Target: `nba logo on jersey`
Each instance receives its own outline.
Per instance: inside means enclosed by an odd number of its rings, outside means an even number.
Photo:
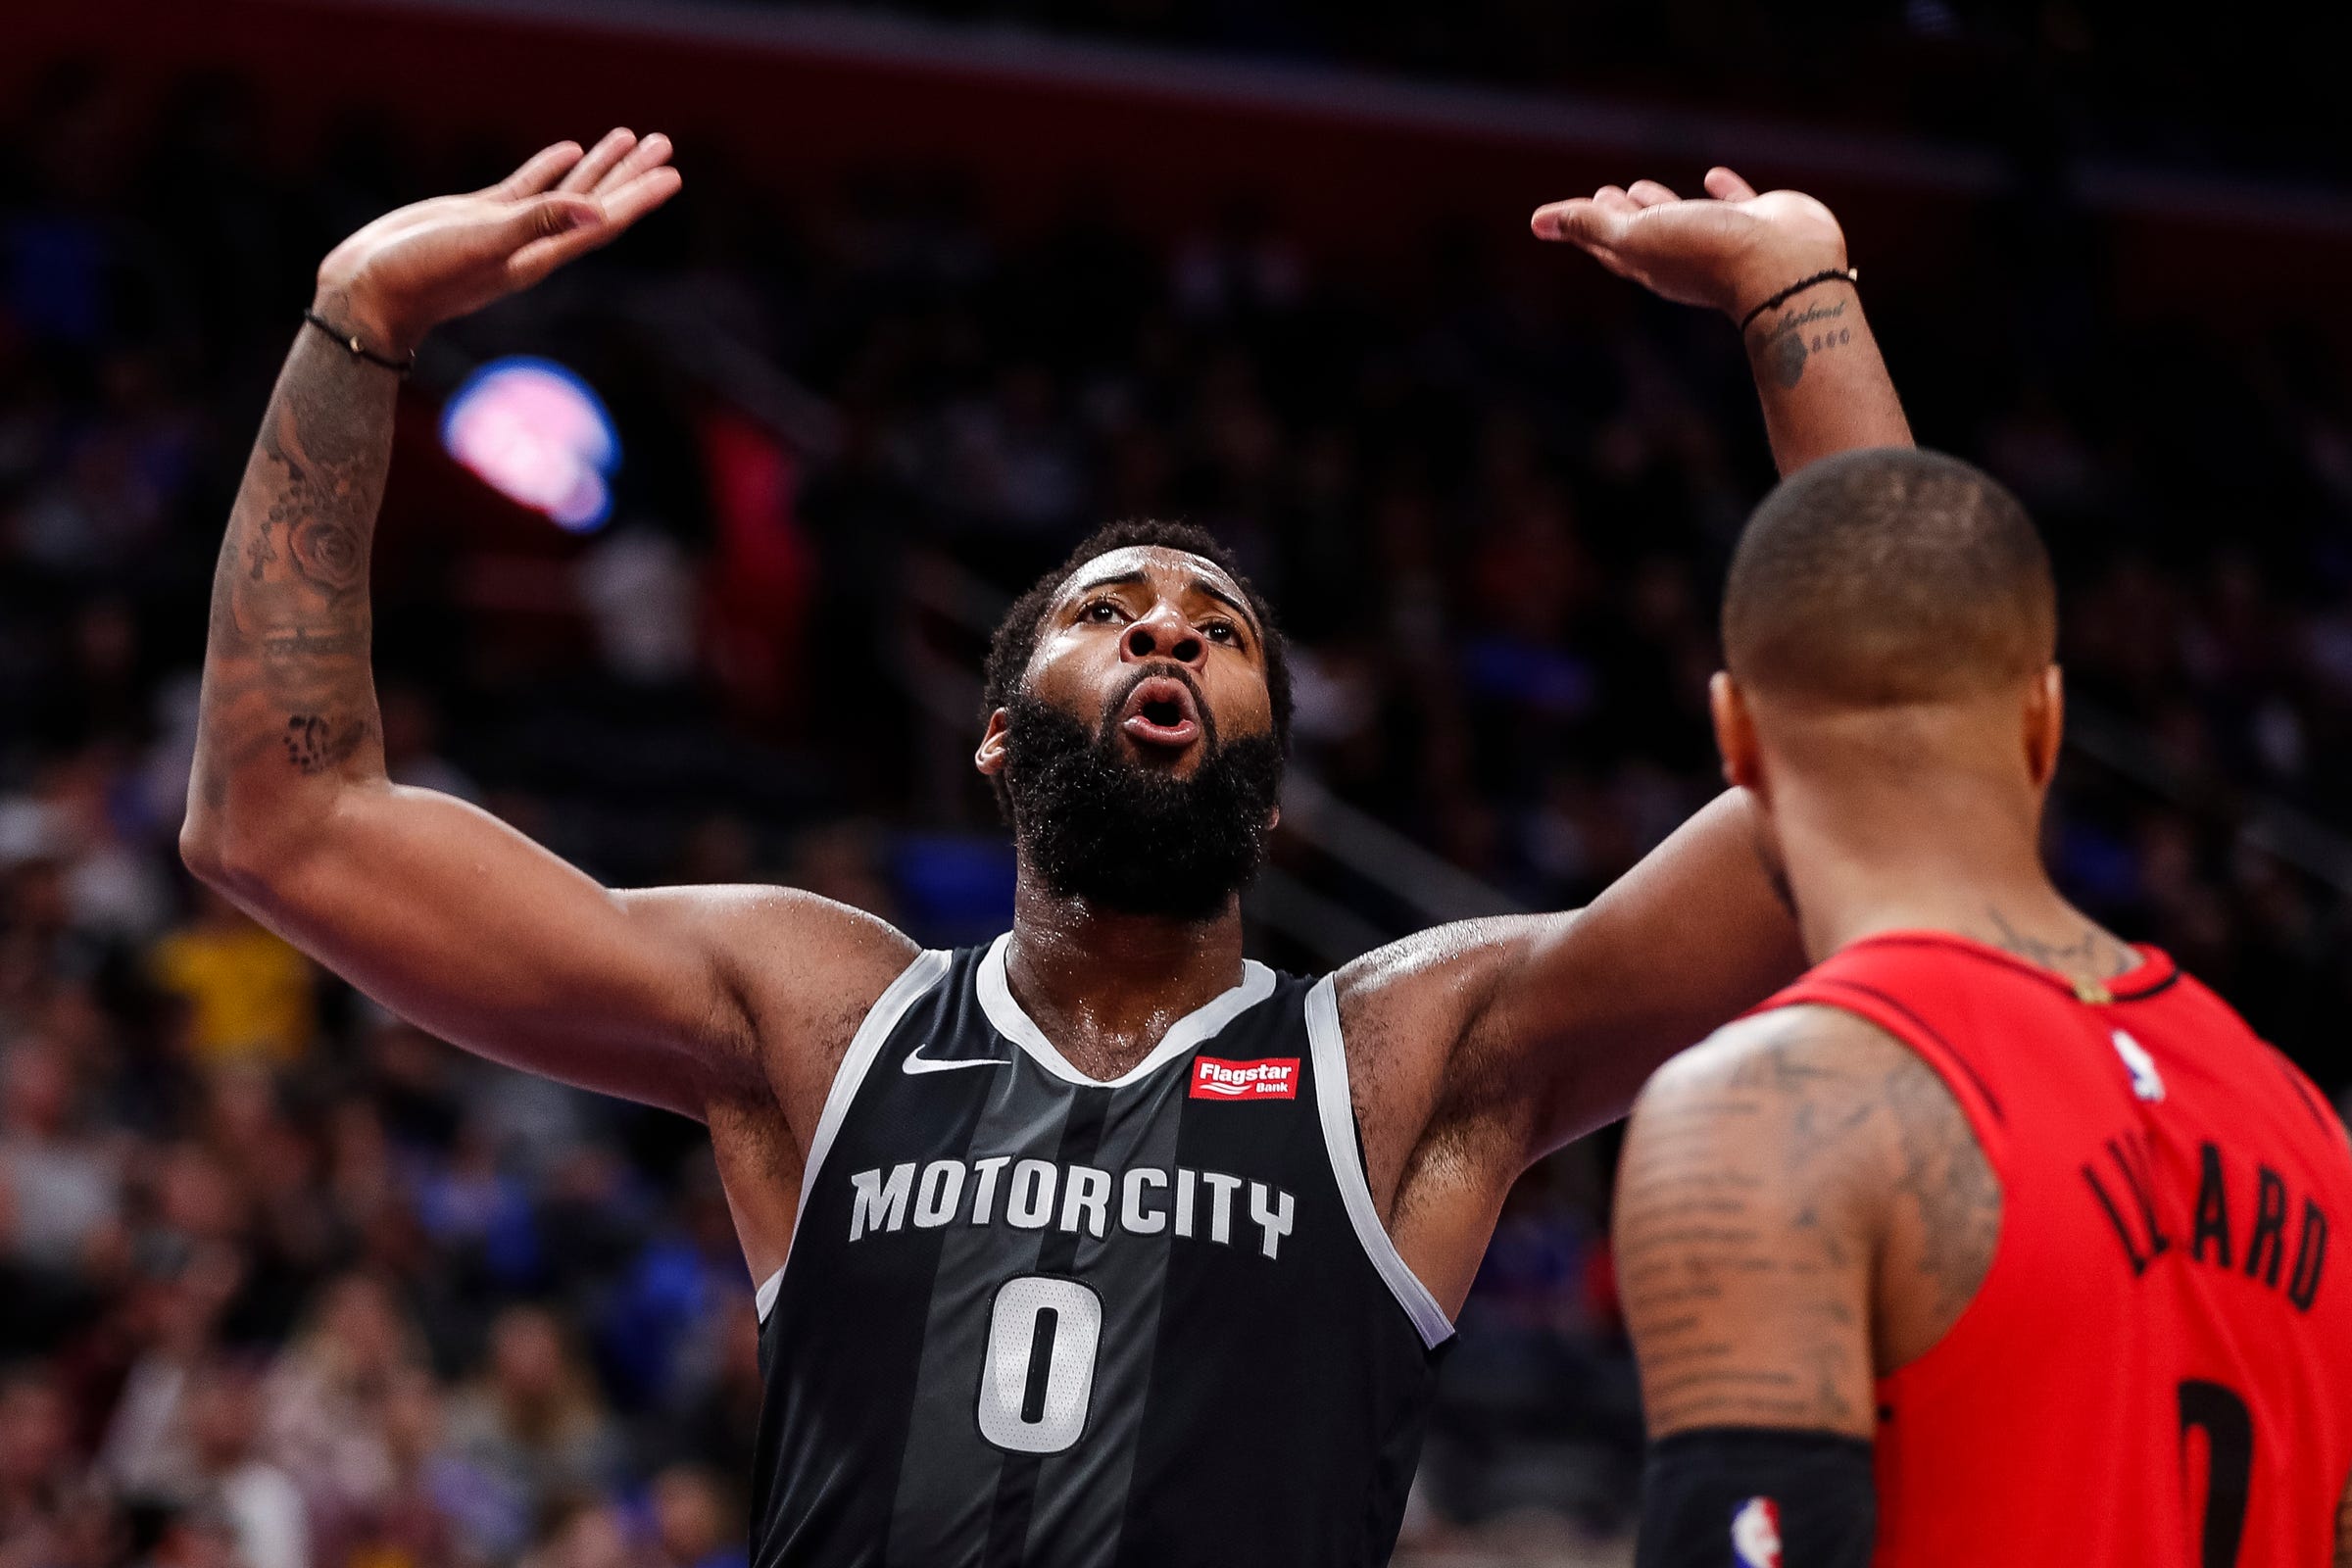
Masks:
[[[1189,1098],[1200,1100],[1296,1100],[1298,1081],[1298,1058],[1269,1058],[1248,1061],[1227,1060],[1202,1056],[1197,1059]]]
[[[2130,1072],[2133,1094],[2142,1101],[2156,1102],[2165,1100],[2165,1088],[2153,1058],[2141,1045],[2121,1029],[2112,1030],[2112,1044]]]
[[[1736,1568],[1781,1568],[1783,1560],[1778,1507],[1774,1500],[1764,1496],[1754,1496],[1742,1503],[1733,1516],[1730,1531]]]

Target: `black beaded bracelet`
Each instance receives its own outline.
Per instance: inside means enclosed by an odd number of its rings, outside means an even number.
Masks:
[[[1741,320],[1740,329],[1742,335],[1757,318],[1805,290],[1822,283],[1839,280],[1858,285],[1859,270],[1851,267],[1830,269],[1799,280],[1772,296],[1749,312]]]
[[[395,372],[405,378],[413,371],[416,361],[414,351],[403,360],[397,360],[376,354],[366,348],[358,334],[344,332],[314,310],[305,310],[302,319],[318,328],[349,353],[355,360],[364,361]]]

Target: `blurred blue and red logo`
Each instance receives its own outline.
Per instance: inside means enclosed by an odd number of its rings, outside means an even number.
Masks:
[[[1783,1560],[1779,1511],[1775,1500],[1764,1496],[1748,1498],[1735,1513],[1731,1523],[1731,1538],[1737,1568],[1781,1568]]]
[[[453,458],[509,498],[547,516],[566,530],[589,533],[604,524],[612,508],[610,477],[619,466],[620,449],[616,429],[602,400],[576,373],[556,362],[530,356],[512,356],[491,362],[476,371],[450,398],[442,415],[442,443]]]

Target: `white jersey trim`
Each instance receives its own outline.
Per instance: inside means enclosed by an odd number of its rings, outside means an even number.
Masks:
[[[873,1060],[908,1007],[942,979],[950,967],[951,954],[938,950],[927,950],[919,954],[872,1004],[837,1067],[805,1164],[796,1204],[793,1239],[797,1240],[810,1192],[842,1123]],[[779,1295],[792,1250],[788,1243],[786,1262],[757,1288],[756,1306],[759,1319],[764,1323]]]
[[[1010,932],[999,937],[979,963],[976,990],[982,1010],[999,1032],[1054,1076],[1083,1087],[1114,1089],[1134,1084],[1216,1035],[1237,1016],[1271,996],[1277,982],[1272,970],[1253,960],[1245,961],[1242,981],[1171,1025],[1157,1046],[1130,1070],[1115,1079],[1102,1080],[1086,1076],[1067,1061],[1011,996],[1004,968]]]
[[[1303,1009],[1312,1057],[1320,1120],[1332,1170],[1347,1212],[1365,1252],[1406,1313],[1428,1348],[1434,1348],[1453,1335],[1455,1327],[1427,1287],[1401,1258],[1379,1217],[1364,1173],[1353,1113],[1347,1061],[1333,978],[1327,975],[1308,992]]]

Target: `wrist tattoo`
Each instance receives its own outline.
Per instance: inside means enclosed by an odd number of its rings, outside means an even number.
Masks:
[[[1807,363],[1814,356],[1851,344],[1853,328],[1842,320],[1849,302],[1841,301],[1834,305],[1813,305],[1787,312],[1766,327],[1751,351],[1783,389],[1793,389],[1802,378]]]

